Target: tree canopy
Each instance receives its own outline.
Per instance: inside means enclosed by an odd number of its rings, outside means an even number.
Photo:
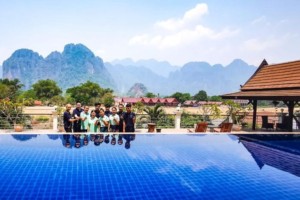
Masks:
[[[189,93],[185,93],[177,92],[173,94],[169,97],[171,97],[175,98],[181,103],[186,102],[184,101],[188,100],[192,99],[191,95]]]
[[[222,97],[218,96],[217,96],[212,96],[208,99],[211,101],[220,101],[218,102],[223,101]]]
[[[66,93],[73,99],[77,102],[81,102],[83,104],[92,104],[96,102],[96,101],[105,100],[101,98],[104,97],[104,95],[108,93],[112,94],[113,92],[113,90],[106,88],[108,89],[101,88],[99,84],[89,81],[88,81],[84,83],[78,86],[77,86],[67,89]],[[107,97],[106,101],[110,101],[105,103],[109,103],[111,102],[111,97],[113,96],[106,96]]]
[[[206,92],[207,91],[201,90],[199,92],[194,95],[193,99],[199,101],[207,101],[208,100],[208,96]]]
[[[8,98],[12,100],[13,101],[15,101],[17,96],[19,95],[23,86],[18,79],[8,80],[10,79],[0,79],[0,97],[1,99]]]
[[[33,90],[36,94],[37,98],[42,99],[50,99],[55,96],[60,95],[62,92],[62,90],[60,89],[55,81],[48,79],[46,80],[40,80],[34,84],[32,86]]]
[[[150,98],[155,98],[157,96],[155,94],[151,92],[147,92],[145,96],[145,97]]]

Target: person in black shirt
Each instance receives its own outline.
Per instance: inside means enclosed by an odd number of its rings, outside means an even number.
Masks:
[[[100,108],[101,104],[99,103],[95,103],[95,110],[94,110],[96,114],[96,117],[99,118],[100,116]]]
[[[133,132],[135,131],[134,127],[136,119],[136,115],[131,110],[131,104],[127,104],[126,107],[126,113],[124,113],[123,118],[124,119],[123,124],[123,132]]]
[[[110,110],[110,105],[105,105],[105,110],[104,114],[108,117],[112,114]]]
[[[118,127],[119,131],[119,132],[123,132],[123,116],[125,112],[123,111],[124,107],[124,105],[123,104],[119,104],[118,109],[119,107],[119,111],[116,113],[118,114],[120,119]]]
[[[81,103],[77,103],[76,105],[76,109],[73,110],[73,114],[72,115],[76,120],[75,122],[74,120],[73,128],[73,132],[77,133],[80,132],[81,132],[81,122],[80,115],[83,110],[81,107]]]
[[[63,118],[64,124],[64,128],[66,132],[72,132],[72,122],[76,121],[76,119],[72,119],[72,116],[70,112],[72,106],[69,104],[67,104],[66,107],[66,111],[64,113]]]

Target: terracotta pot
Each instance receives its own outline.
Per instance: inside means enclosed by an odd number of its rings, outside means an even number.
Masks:
[[[161,131],[161,128],[157,128],[156,131],[158,133],[162,132]]]
[[[156,123],[155,125],[155,123],[148,123],[148,132],[155,132]]]
[[[19,124],[15,124],[14,127],[14,131],[17,132],[22,132],[24,127],[22,126],[24,125]]]
[[[64,127],[63,126],[59,126],[58,128],[58,132],[64,132]]]
[[[242,126],[241,125],[233,124],[232,129],[232,131],[241,131],[242,130]]]

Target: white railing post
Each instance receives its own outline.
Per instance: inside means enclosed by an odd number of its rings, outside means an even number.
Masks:
[[[58,131],[58,116],[56,111],[54,111],[52,112],[53,122],[53,131]]]
[[[182,112],[180,108],[180,107],[179,105],[176,109],[175,114],[175,129],[178,130],[180,129],[181,119]]]

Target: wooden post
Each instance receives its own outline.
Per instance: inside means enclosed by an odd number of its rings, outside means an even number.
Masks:
[[[257,100],[253,100],[252,104],[253,106],[253,119],[252,126],[252,130],[255,130],[256,126],[256,122],[257,112]]]
[[[297,104],[297,102],[291,101],[285,101],[283,102],[287,105],[288,109],[288,116],[289,114],[288,119],[287,130],[290,132],[294,131],[293,130],[293,120],[294,114],[293,116],[294,108],[295,104]]]
[[[294,101],[289,101],[288,104],[288,110],[289,116],[288,120],[289,118],[288,123],[288,131],[291,132],[293,131],[293,115],[295,103]]]

